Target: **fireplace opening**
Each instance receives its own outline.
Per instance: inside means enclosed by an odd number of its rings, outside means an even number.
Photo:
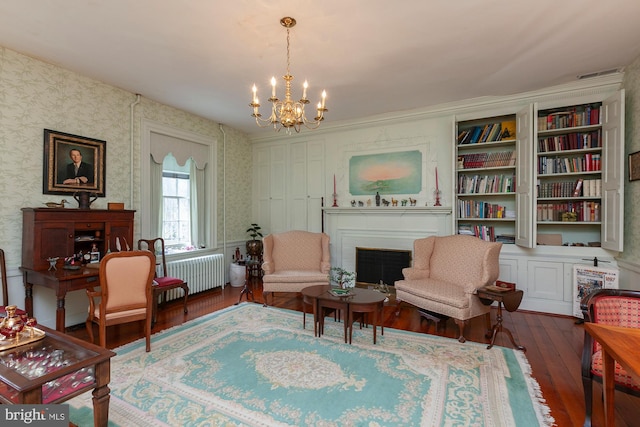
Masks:
[[[379,284],[381,279],[387,285],[393,286],[396,280],[403,280],[402,269],[411,266],[411,250],[377,249],[356,247],[356,280],[357,284]]]

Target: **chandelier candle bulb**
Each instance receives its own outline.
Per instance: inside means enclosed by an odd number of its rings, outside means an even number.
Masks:
[[[327,95],[325,90],[324,89],[322,93],[321,108],[324,109],[325,107],[325,103],[326,97]]]
[[[257,97],[257,88],[255,84],[254,84],[252,88],[253,96],[253,104],[258,104]]]
[[[303,93],[302,100],[306,100],[307,96],[308,81],[307,83],[306,79],[303,84]]]
[[[276,96],[276,81],[275,77],[273,77],[271,78],[272,92],[272,97],[275,98]]]

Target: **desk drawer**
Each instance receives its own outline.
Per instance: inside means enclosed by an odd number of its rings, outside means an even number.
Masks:
[[[105,222],[77,222],[74,226],[75,229],[80,231],[93,230],[104,230],[105,226]]]
[[[84,289],[91,286],[99,286],[99,275],[93,275],[91,276],[71,279],[66,281],[65,285],[68,291],[73,290]]]

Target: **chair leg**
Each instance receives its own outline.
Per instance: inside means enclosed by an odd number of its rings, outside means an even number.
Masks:
[[[145,319],[145,334],[146,348],[146,352],[150,352],[151,348],[150,338],[151,334],[152,325],[151,324],[151,319],[147,316]]]
[[[592,424],[591,419],[592,415],[593,399],[592,395],[593,391],[593,384],[591,378],[582,377],[583,384],[585,404],[585,416],[584,427],[591,427]]]
[[[183,302],[184,306],[184,313],[187,314],[188,312],[187,304],[187,300],[189,292],[189,289],[187,285],[186,284],[181,288],[183,288],[184,294]]]
[[[459,328],[459,331],[460,335],[458,339],[459,342],[462,343],[466,342],[466,340],[464,337],[464,333],[465,327],[467,322],[463,320],[455,319],[454,319]]]
[[[93,321],[89,318],[88,317],[85,323],[86,329],[89,337],[89,341],[93,344],[94,342],[93,325]]]

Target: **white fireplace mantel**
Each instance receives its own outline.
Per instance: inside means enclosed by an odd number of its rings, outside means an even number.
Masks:
[[[355,258],[356,247],[387,249],[412,250],[415,239],[436,235],[452,235],[452,207],[430,207],[405,206],[403,207],[329,207],[323,208],[324,216],[324,231],[330,236],[331,248],[331,264],[355,272]]]

